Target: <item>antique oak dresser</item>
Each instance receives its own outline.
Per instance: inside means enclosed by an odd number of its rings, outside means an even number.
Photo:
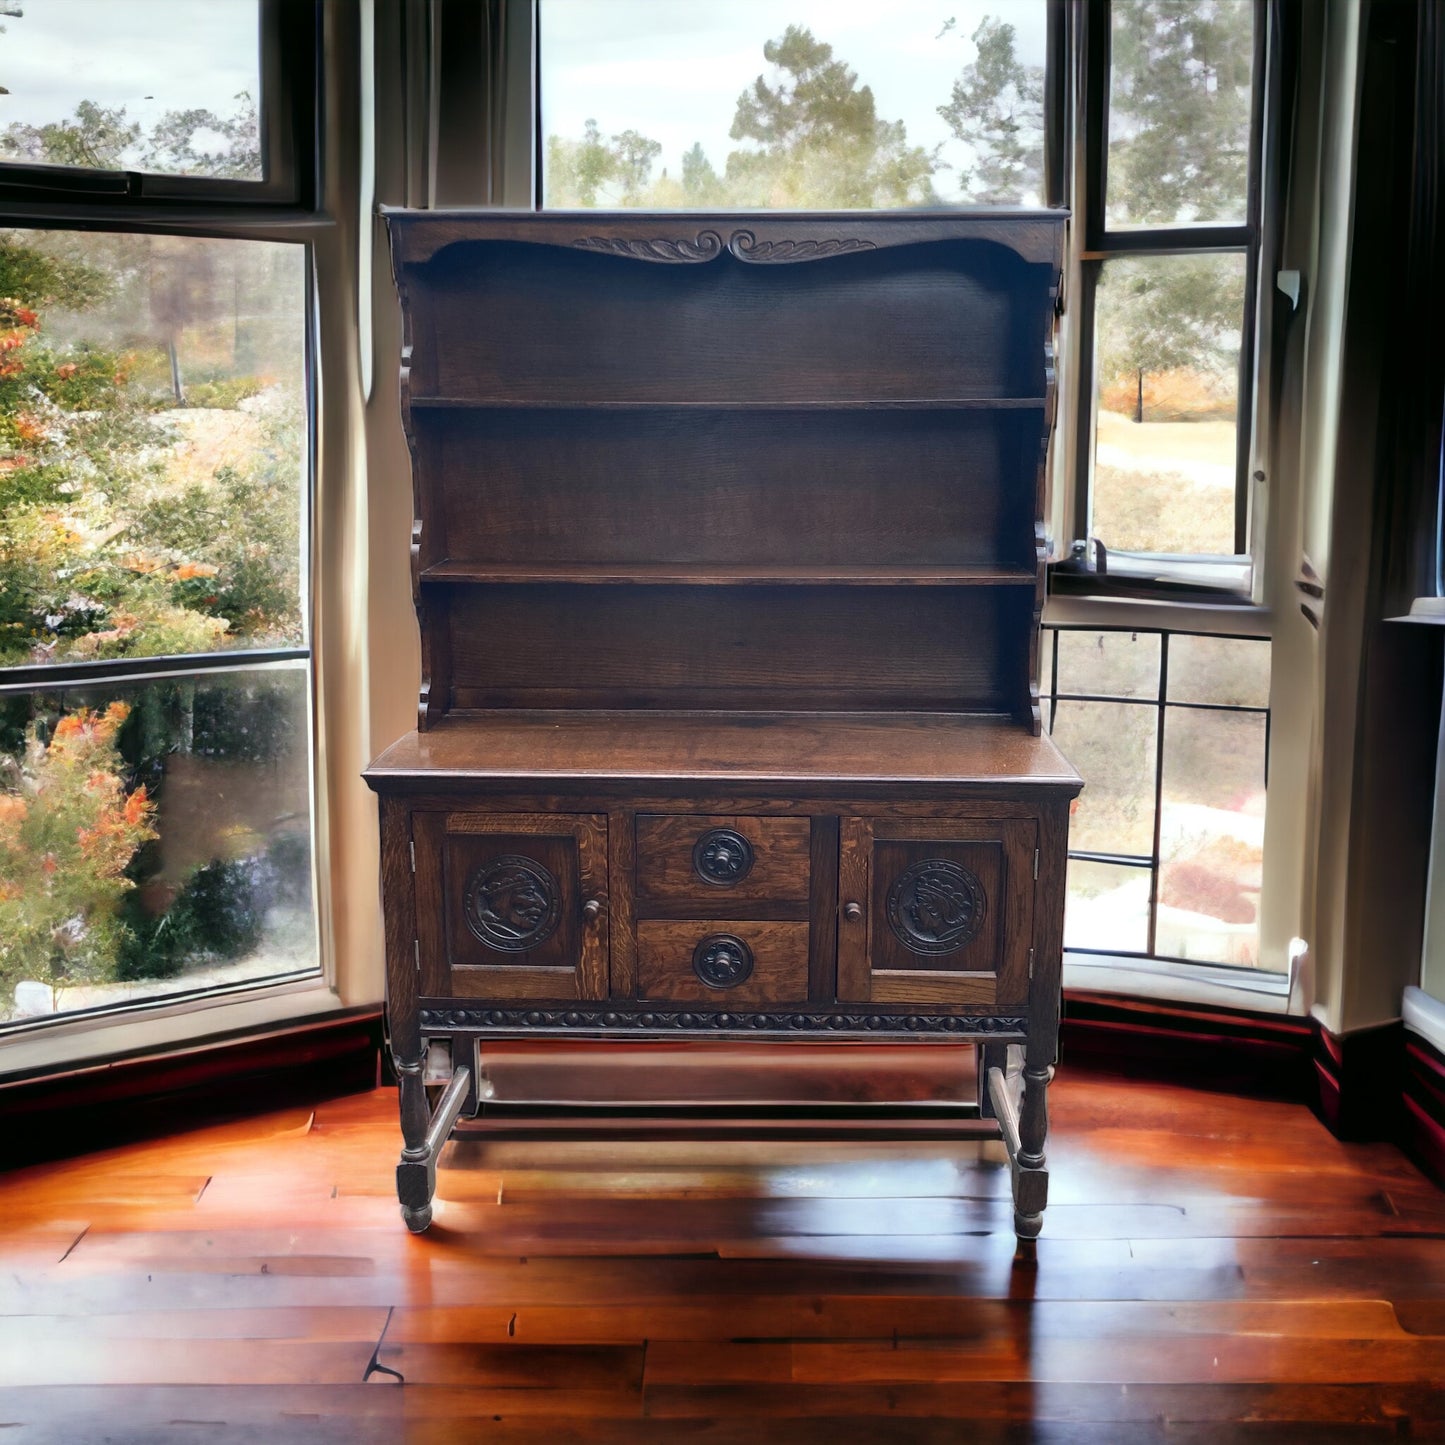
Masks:
[[[1031,1243],[1045,1202],[1046,1090],[1057,1053],[1067,819],[1081,781],[1041,731],[1035,677],[1043,583],[1042,476],[1053,402],[1052,344],[1064,218],[1060,212],[723,215],[387,211],[405,328],[401,394],[414,471],[413,582],[424,656],[418,724],[366,771],[380,802],[391,1044],[401,1085],[401,1213],[416,1232],[431,1222],[437,1153],[456,1127],[486,1111],[488,1040],[519,1037],[941,1040],[981,1047],[979,1127],[1004,1140],[1012,1166],[1016,1234]]]

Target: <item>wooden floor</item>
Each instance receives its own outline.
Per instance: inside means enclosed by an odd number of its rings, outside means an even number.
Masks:
[[[758,1142],[471,1143],[453,1146],[441,1175],[436,1227],[422,1239],[404,1233],[390,1190],[398,1136],[387,1090],[1,1176],[0,1441],[769,1441],[1062,1441],[1445,1440],[1445,1197],[1390,1147],[1339,1144],[1301,1107],[1062,1072],[1054,1088],[1053,1192],[1036,1272],[1013,1272],[1005,1173],[992,1145]]]

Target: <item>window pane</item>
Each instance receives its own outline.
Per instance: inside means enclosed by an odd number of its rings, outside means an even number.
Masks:
[[[314,969],[319,959],[312,893],[311,794],[307,668],[298,664],[142,684],[0,698],[0,1020],[87,1008]]]
[[[0,160],[249,180],[264,180],[257,110],[260,95],[259,0],[26,0],[0,9],[5,32],[3,84],[9,93],[0,95]]]
[[[1262,707],[1268,706],[1270,679],[1270,643],[1266,640],[1175,634],[1170,638],[1168,693],[1171,701]]]
[[[1238,378],[1245,286],[1245,256],[1227,254],[1119,259],[1102,265],[1097,288],[1096,428],[1091,528],[1112,550],[1205,555],[1234,555]]]
[[[1113,0],[1112,13],[1106,218],[1108,227],[1246,222],[1250,142],[1254,0]]]
[[[305,635],[302,587],[306,511],[305,248],[280,243],[80,232],[9,230],[0,237],[0,666],[301,644]]]
[[[1203,710],[1167,710],[1162,802],[1160,895],[1155,948],[1160,955],[1254,968],[1258,962],[1258,903],[1260,887],[1265,801],[1265,719],[1261,714]]]
[[[1158,699],[1160,678],[1160,636],[1152,632],[1099,632],[1063,630],[1058,633],[1059,665],[1059,692],[1067,693]]]
[[[1059,702],[1051,735],[1084,778],[1086,785],[1076,805],[1070,828],[1070,847],[1076,851],[1152,856],[1157,708],[1139,704]]]
[[[1068,865],[1064,942],[1067,948],[1136,953],[1147,953],[1151,871],[1148,867],[1126,867],[1070,858]]]
[[[1046,0],[961,0],[942,8],[931,0],[897,0],[887,7],[835,0],[797,0],[782,9],[772,0],[734,0],[723,6],[679,4],[671,0],[541,0],[539,39],[545,207],[642,206],[657,208],[863,208],[947,204],[1041,204]]]

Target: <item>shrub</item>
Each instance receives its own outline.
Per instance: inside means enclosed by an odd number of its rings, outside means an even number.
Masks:
[[[23,757],[2,760],[7,790],[0,794],[0,978],[8,992],[15,982],[29,976],[56,985],[112,976],[123,934],[116,912],[133,884],[125,872],[142,843],[156,836],[152,824],[154,809],[144,787],[125,793],[114,737],[129,711],[118,702],[99,714],[83,708],[60,719],[47,746],[36,723],[29,728]]]

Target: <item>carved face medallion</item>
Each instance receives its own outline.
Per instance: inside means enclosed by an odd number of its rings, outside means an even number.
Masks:
[[[504,855],[474,871],[468,881],[465,900],[465,918],[471,930],[482,942],[499,951],[524,952],[541,944],[555,931],[561,916],[560,890],[553,875],[538,862],[515,855]]]
[[[705,883],[725,887],[734,885],[746,877],[754,865],[755,857],[753,847],[743,835],[732,829],[720,828],[707,831],[698,838],[693,850],[693,869]]]
[[[720,933],[705,937],[698,943],[693,956],[693,968],[696,975],[706,986],[717,989],[726,989],[742,983],[752,974],[754,960],[751,950],[745,942],[733,935]]]
[[[886,899],[889,926],[900,941],[912,951],[925,954],[942,954],[958,950],[977,936],[985,917],[985,896],[979,880],[972,872],[947,859],[928,859],[911,866],[895,880]]]

